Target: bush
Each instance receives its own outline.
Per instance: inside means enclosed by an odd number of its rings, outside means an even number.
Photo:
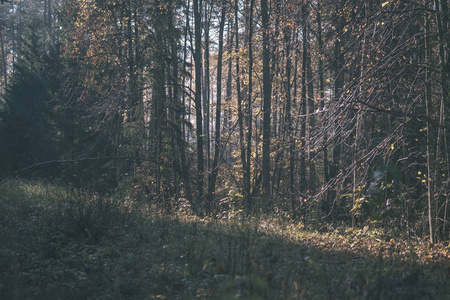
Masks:
[[[113,240],[119,231],[125,231],[129,223],[133,222],[133,214],[117,199],[103,197],[90,193],[65,188],[51,184],[18,180],[11,180],[0,183],[0,255],[0,299],[81,299],[93,296],[99,291],[99,287],[106,285],[109,279],[105,275],[114,264],[108,262],[113,260],[118,254],[110,248],[106,249],[99,245],[104,240]]]
[[[68,193],[61,194],[56,202],[53,210],[49,212],[51,216],[49,219],[49,224],[52,231],[57,232],[71,239],[85,239],[89,243],[97,243],[102,237],[106,235],[112,230],[125,226],[129,223],[131,216],[129,209],[118,200],[110,197],[101,196],[97,194],[93,193],[82,192],[77,190],[73,190]]]

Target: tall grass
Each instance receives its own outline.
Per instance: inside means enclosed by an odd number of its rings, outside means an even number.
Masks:
[[[0,183],[0,299],[450,299],[450,267],[448,246],[443,245],[433,248],[419,242],[412,244],[380,236],[377,232],[340,229],[324,233],[305,230],[304,225],[273,217],[250,218],[239,212],[229,212],[224,219],[200,219],[183,210],[175,214],[161,216],[158,209],[143,199],[136,198],[137,203],[131,203],[127,194],[108,197],[43,182],[13,180]]]
[[[93,289],[92,285],[100,282],[90,282],[88,272],[94,271],[102,273],[104,268],[88,258],[97,250],[96,244],[102,243],[102,239],[109,239],[116,233],[124,230],[133,219],[130,209],[116,199],[101,197],[95,194],[47,183],[21,180],[9,180],[0,185],[0,263],[0,299],[25,299],[29,297],[34,299],[53,298],[77,298]]]

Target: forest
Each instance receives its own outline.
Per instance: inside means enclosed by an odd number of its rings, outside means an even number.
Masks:
[[[0,4],[0,241],[0,299],[450,299],[450,131],[450,8],[447,0],[105,0],[4,0]]]

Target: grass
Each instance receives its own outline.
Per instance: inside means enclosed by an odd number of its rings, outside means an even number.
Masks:
[[[302,225],[272,217],[246,218],[238,213],[228,220],[200,219],[182,212],[162,217],[156,209],[151,209],[144,204],[130,203],[120,198],[106,197],[44,183],[15,180],[3,182],[0,187],[0,299],[450,299],[450,273],[449,244],[430,245],[424,241],[399,237],[393,238],[378,230],[366,228],[357,230],[343,228],[322,232],[308,230]]]

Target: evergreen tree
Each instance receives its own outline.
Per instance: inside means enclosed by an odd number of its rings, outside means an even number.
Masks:
[[[27,38],[23,43],[21,59],[14,66],[14,73],[4,96],[4,101],[0,116],[0,130],[3,141],[0,146],[2,155],[0,165],[2,171],[8,173],[41,162],[56,158],[60,134],[55,119],[56,102],[55,95],[58,89],[58,79],[54,58],[43,50],[43,44],[38,31],[29,28]]]

